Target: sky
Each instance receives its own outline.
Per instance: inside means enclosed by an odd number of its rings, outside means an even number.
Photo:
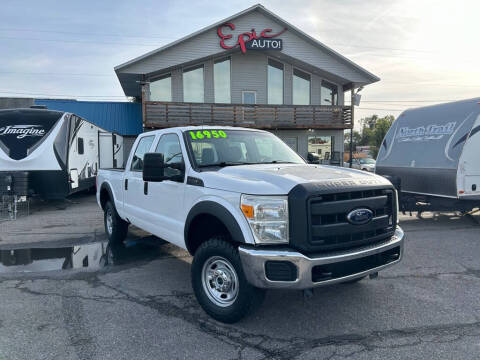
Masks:
[[[126,100],[113,70],[115,66],[173,41],[249,7],[259,1],[187,1],[143,0],[138,2],[118,0],[90,1],[20,1],[2,0],[0,15],[0,96],[43,97],[63,97],[84,100]],[[375,114],[398,116],[403,109],[480,96],[480,36],[480,1],[374,0],[264,0],[262,5],[315,38],[381,78],[380,82],[366,86],[362,91],[361,105],[355,111],[355,120]]]

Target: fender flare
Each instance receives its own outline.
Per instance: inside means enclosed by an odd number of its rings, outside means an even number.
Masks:
[[[232,213],[222,205],[221,205],[213,201],[204,200],[194,205],[189,212],[185,222],[184,237],[188,249],[189,245],[187,242],[189,235],[190,226],[193,220],[199,215],[210,215],[215,217],[223,223],[231,236],[232,241],[239,243],[244,243],[246,242],[240,226]]]
[[[104,190],[108,192],[109,197],[112,202],[114,207],[115,207],[115,198],[112,191],[110,186],[108,183],[104,182],[100,187],[99,195],[100,193],[99,199],[101,203],[101,195]],[[104,206],[102,204],[102,210]]]

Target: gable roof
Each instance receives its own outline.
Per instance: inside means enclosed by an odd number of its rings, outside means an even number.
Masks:
[[[304,32],[295,26],[286,21],[267,9],[262,4],[256,4],[244,10],[186,36],[157,49],[146,53],[138,57],[116,66],[114,69],[123,85],[123,79],[124,81],[128,78],[135,79],[137,83],[142,79],[138,72],[129,72],[128,68],[141,63],[145,61],[153,56],[158,55],[165,51],[190,40],[235,19],[257,11],[288,29],[289,31],[294,33],[307,42],[331,56],[336,60],[344,64],[364,77],[366,81],[361,85],[379,81],[381,79],[334,50]]]

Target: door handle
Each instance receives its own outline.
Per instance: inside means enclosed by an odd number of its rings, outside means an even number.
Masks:
[[[148,182],[144,182],[144,195],[148,195]]]
[[[125,179],[125,185],[124,183],[125,190],[128,190],[128,179]]]

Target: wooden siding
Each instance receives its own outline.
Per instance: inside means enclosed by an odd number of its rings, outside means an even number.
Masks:
[[[352,127],[351,107],[341,106],[315,106],[307,105],[303,106],[285,105],[260,105],[226,104],[190,103],[156,102],[146,101],[144,105],[144,128],[163,128],[180,126],[199,125],[238,126],[265,129],[348,129]]]

